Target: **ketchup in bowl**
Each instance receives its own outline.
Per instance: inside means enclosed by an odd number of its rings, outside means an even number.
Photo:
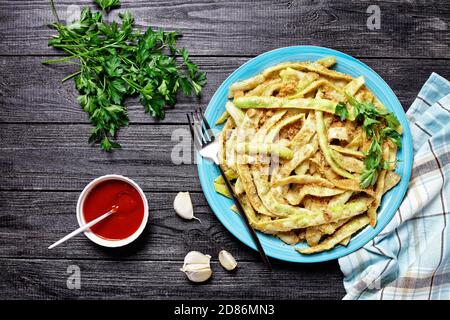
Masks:
[[[121,180],[111,179],[99,182],[86,196],[82,208],[82,212],[84,219],[87,223],[107,212],[111,210],[113,206],[118,206],[117,212],[104,219],[89,229],[98,236],[107,240],[122,240],[127,238],[134,234],[140,227],[144,218],[144,203],[142,198],[138,191],[130,184]]]

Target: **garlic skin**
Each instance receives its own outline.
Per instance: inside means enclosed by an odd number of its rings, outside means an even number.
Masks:
[[[227,270],[227,271],[231,271],[235,269],[237,267],[237,263],[235,259],[230,253],[225,250],[221,250],[219,254],[219,261],[223,268]]]
[[[177,215],[184,219],[189,220],[195,219],[199,221],[201,221],[199,219],[194,216],[193,207],[191,199],[189,192],[179,192],[176,196],[173,203],[174,207],[175,212],[176,211]]]
[[[185,257],[183,267],[179,270],[185,273],[189,280],[196,283],[200,283],[206,281],[210,278],[212,274],[212,270],[210,267],[210,262],[211,256],[202,253],[197,251],[190,251]]]

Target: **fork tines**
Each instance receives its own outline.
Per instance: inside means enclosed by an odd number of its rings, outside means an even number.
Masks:
[[[207,121],[204,117],[200,107],[193,112],[187,115],[187,117],[192,136],[194,137],[194,141],[195,147],[199,150],[211,143],[216,139],[212,131],[210,126]]]

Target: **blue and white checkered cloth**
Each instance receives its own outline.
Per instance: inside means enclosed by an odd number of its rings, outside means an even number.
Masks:
[[[344,285],[347,293],[343,299],[450,299],[450,218],[449,214],[450,196],[450,82],[434,72],[427,81],[407,113],[413,140],[414,161],[412,174],[405,199],[391,221],[379,235],[361,249],[339,260],[340,267],[344,275]]]

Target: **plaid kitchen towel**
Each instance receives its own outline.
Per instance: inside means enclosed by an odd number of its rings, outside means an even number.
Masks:
[[[407,193],[400,207],[391,221],[379,235],[361,249],[339,260],[341,269],[344,274],[344,285],[347,293],[343,299],[450,299],[450,218],[449,214],[450,196],[450,82],[434,72],[427,81],[407,113],[409,124],[413,138],[413,148],[414,158],[412,174]]]

